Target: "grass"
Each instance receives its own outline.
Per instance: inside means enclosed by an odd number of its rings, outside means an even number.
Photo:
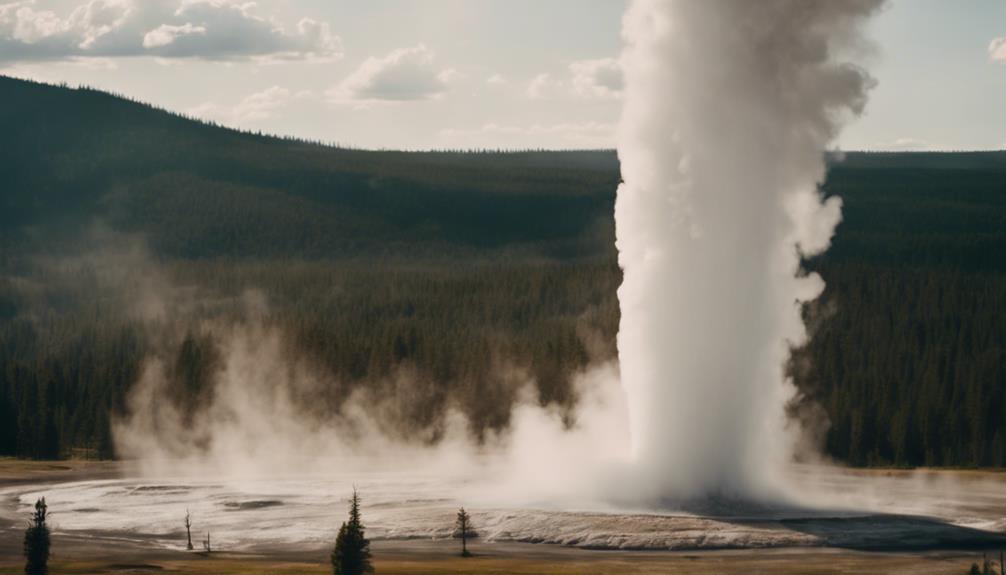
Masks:
[[[917,554],[860,553],[847,551],[797,551],[784,552],[775,551],[709,552],[698,554],[672,553],[611,553],[586,551],[548,558],[522,558],[518,556],[458,557],[430,557],[379,559],[375,561],[376,572],[382,575],[468,574],[485,575],[553,575],[650,574],[665,573],[684,574],[719,573],[724,575],[761,573],[834,575],[859,573],[962,574],[981,557],[964,553]],[[332,573],[328,563],[299,561],[280,561],[255,557],[231,557],[222,555],[217,557],[143,562],[129,561],[83,561],[57,560],[52,562],[50,571],[54,574],[138,574],[161,573],[184,574],[247,574],[318,575]],[[0,575],[23,574],[21,563],[0,562]]]

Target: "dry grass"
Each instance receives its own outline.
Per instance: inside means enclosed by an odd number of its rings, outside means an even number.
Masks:
[[[916,555],[835,551],[813,552],[710,552],[699,554],[665,553],[632,554],[583,551],[556,558],[522,558],[518,556],[461,558],[437,557],[398,558],[375,561],[376,571],[382,575],[470,574],[481,575],[517,574],[522,575],[683,574],[751,574],[834,575],[858,573],[898,573],[963,575],[977,556],[965,554],[928,554]],[[221,557],[217,557],[143,562],[97,561],[53,561],[50,571],[55,574],[148,574],[161,573],[203,575],[249,574],[318,575],[332,573],[329,565],[318,562],[275,561],[264,558]],[[0,575],[23,574],[21,563],[0,562]]]
[[[5,457],[0,457],[0,485],[22,484],[40,481],[69,481],[82,478],[95,479],[110,477],[115,477],[119,472],[120,465],[116,462],[99,460],[74,460],[42,461],[28,460]]]

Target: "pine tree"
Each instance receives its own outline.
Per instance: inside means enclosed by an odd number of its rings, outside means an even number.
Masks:
[[[30,521],[29,526],[26,530],[24,540],[24,555],[26,559],[25,570],[25,575],[48,575],[48,569],[47,564],[50,552],[50,531],[46,524],[47,508],[44,498],[40,498],[35,505],[35,512]]]
[[[351,502],[348,522],[344,522],[340,528],[331,557],[334,575],[361,575],[365,573],[373,573],[374,569],[371,563],[370,543],[365,537],[363,525],[361,521],[359,506],[360,500],[357,492],[354,488]]]
[[[470,516],[462,506],[457,515],[455,536],[460,538],[462,543],[462,557],[468,557],[472,555],[467,550],[467,539],[477,536],[472,526]]]

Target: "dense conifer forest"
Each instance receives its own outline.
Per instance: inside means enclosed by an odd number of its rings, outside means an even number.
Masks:
[[[395,428],[405,434],[438,429],[445,408],[454,406],[469,416],[473,436],[505,428],[520,381],[533,381],[543,402],[575,414],[574,374],[615,357],[619,281],[612,212],[619,178],[617,157],[610,151],[528,152],[397,152],[356,150],[241,132],[195,121],[97,90],[0,80],[0,241],[0,454],[27,457],[114,456],[109,416],[121,413],[146,360],[155,356],[167,364],[178,406],[198,410],[218,368],[220,351],[205,323],[258,321],[283,334],[288,355],[313,366],[326,387],[315,408],[335,410],[352,389],[401,396],[404,372],[408,399],[393,414]],[[789,366],[801,395],[793,409],[815,420],[828,454],[855,465],[1003,466],[1006,462],[1006,153],[853,153],[833,163],[823,192],[843,197],[845,215],[830,252],[805,263],[829,284],[822,300],[804,310],[815,335]]]

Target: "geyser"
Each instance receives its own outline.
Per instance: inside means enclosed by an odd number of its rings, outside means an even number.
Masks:
[[[792,455],[792,438],[786,427],[785,404],[794,392],[784,369],[791,349],[807,338],[799,306],[817,297],[825,286],[817,275],[801,273],[801,256],[825,251],[841,214],[837,197],[823,202],[818,186],[825,176],[825,150],[833,143],[842,124],[862,111],[871,80],[863,70],[841,60],[862,48],[861,27],[883,0],[634,0],[624,17],[624,104],[618,147],[623,179],[616,201],[617,248],[625,279],[618,293],[622,313],[618,341],[621,377],[628,399],[632,448],[640,495],[655,498],[725,497],[772,498],[778,486],[776,474]]]

